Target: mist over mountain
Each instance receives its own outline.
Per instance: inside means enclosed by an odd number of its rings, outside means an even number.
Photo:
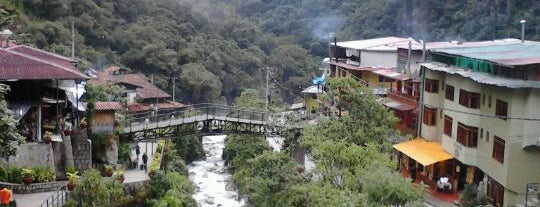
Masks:
[[[155,74],[157,84],[168,92],[172,92],[171,77],[180,80],[176,91],[183,102],[231,102],[245,88],[254,88],[264,95],[265,66],[273,67],[275,71],[271,74],[272,100],[276,104],[291,102],[318,72],[317,66],[321,59],[327,55],[327,44],[334,36],[340,41],[391,35],[419,38],[427,41],[450,40],[485,40],[520,36],[519,19],[527,20],[526,39],[539,40],[540,3],[535,0],[450,0],[446,1],[424,0],[220,0],[0,0],[2,20],[0,24],[2,28],[8,27],[18,34],[16,39],[20,42],[69,56],[71,43],[70,20],[73,15],[76,37],[76,56],[81,59],[83,69],[90,68],[99,69],[109,64],[118,64],[148,74]]]

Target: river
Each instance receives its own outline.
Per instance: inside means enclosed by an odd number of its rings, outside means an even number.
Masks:
[[[232,185],[228,185],[231,179],[231,175],[227,171],[221,156],[224,148],[226,135],[219,135],[215,136],[204,136],[202,143],[206,156],[206,160],[197,161],[188,166],[189,172],[189,177],[197,187],[196,193],[193,196],[201,207],[214,207],[218,206],[227,207],[242,207],[246,204],[243,200],[237,201],[238,193],[233,190]]]

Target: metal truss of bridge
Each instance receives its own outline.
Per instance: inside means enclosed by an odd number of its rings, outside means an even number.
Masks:
[[[198,104],[172,110],[166,110],[152,111],[129,115],[126,119],[130,121],[121,134],[127,135],[136,140],[153,139],[165,139],[177,137],[181,135],[190,134],[197,132],[208,133],[239,133],[262,134],[280,134],[280,127],[275,126],[271,126],[272,114],[267,111],[214,104]]]

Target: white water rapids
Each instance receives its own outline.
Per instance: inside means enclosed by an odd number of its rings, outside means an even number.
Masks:
[[[188,166],[190,179],[197,187],[196,193],[192,196],[196,200],[200,207],[241,207],[245,206],[245,201],[243,200],[238,201],[238,194],[235,190],[234,186],[231,182],[231,176],[224,165],[224,160],[222,160],[222,155],[225,144],[226,135],[219,135],[215,136],[204,136],[202,142],[204,151],[207,159],[194,162]],[[266,138],[270,146],[275,151],[280,151],[283,144],[283,138],[275,136]]]
[[[197,187],[196,193],[193,196],[201,207],[214,207],[218,206],[225,207],[242,207],[246,204],[243,200],[237,201],[238,193],[235,192],[232,184],[228,185],[231,180],[231,176],[228,172],[221,157],[225,143],[224,143],[226,135],[220,135],[216,136],[204,136],[202,143],[206,156],[205,160],[193,162],[189,167],[189,177]]]

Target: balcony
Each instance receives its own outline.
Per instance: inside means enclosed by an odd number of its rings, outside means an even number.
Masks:
[[[418,97],[415,97],[405,93],[403,93],[400,91],[395,89],[391,89],[387,91],[387,98],[409,105],[416,106],[418,105]]]

